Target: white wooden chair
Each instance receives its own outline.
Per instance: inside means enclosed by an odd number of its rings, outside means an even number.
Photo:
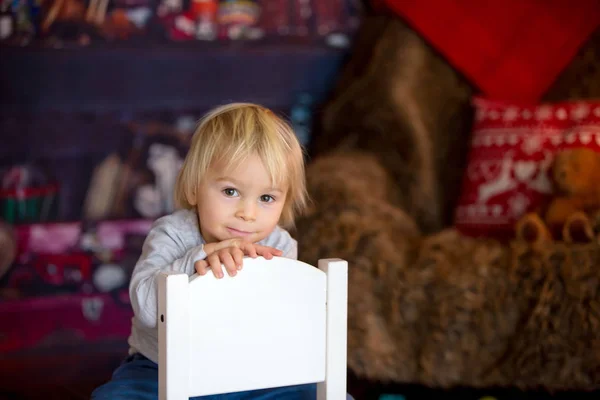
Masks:
[[[236,276],[217,279],[210,272],[203,276],[194,275],[190,277],[182,273],[163,273],[159,278],[159,400],[181,400],[196,396],[313,383],[317,383],[317,400],[346,400],[347,336],[347,262],[339,259],[319,259],[318,269],[304,262],[278,257],[269,260],[244,258],[244,267]]]

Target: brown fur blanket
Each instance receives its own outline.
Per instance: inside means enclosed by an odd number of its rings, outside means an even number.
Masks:
[[[308,189],[314,203],[309,213],[296,222],[301,259],[311,263],[325,257],[340,257],[349,261],[348,365],[359,377],[385,381],[420,383],[432,386],[512,386],[553,389],[600,389],[600,244],[569,246],[558,244],[536,251],[516,242],[509,245],[490,240],[467,238],[450,229],[453,209],[460,187],[466,156],[472,112],[469,102],[475,89],[399,19],[383,16],[367,17],[330,101],[324,109],[312,150],[313,159],[307,170]],[[600,96],[599,30],[553,87],[546,99]]]
[[[331,100],[325,107],[312,144],[312,154],[317,157],[334,149],[363,149],[375,154],[392,176],[398,188],[394,202],[410,214],[425,233],[435,232],[451,222],[466,159],[472,114],[470,99],[473,90],[464,79],[439,56],[417,35],[398,20],[381,16],[365,19],[350,59],[342,72]]]
[[[376,380],[417,383],[446,387],[457,385],[541,387],[552,389],[600,387],[600,244],[568,247],[557,244],[543,251],[535,251],[517,243],[508,247],[492,240],[467,238],[450,229],[422,237],[413,219],[390,203],[390,177],[375,157],[354,153],[325,156],[317,160],[308,167],[308,184],[315,203],[310,212],[298,221],[296,234],[300,239],[300,259],[312,263],[323,257],[339,257],[349,261],[348,364],[358,376]]]

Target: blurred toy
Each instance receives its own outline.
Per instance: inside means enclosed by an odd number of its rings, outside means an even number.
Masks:
[[[122,249],[126,248],[130,236],[147,234],[152,224],[153,220],[136,219],[134,220],[116,220],[77,222],[59,222],[51,224],[34,224],[15,226],[15,233],[18,243],[17,264],[32,264],[33,257],[37,254],[65,254],[71,252],[103,253],[100,257],[104,263],[115,259],[115,254],[119,254]]]
[[[87,10],[82,0],[46,0],[44,4],[44,11],[41,23],[41,33],[47,46],[56,47],[62,47],[67,43],[74,43],[81,46],[89,45],[93,40],[97,40],[101,37],[93,20],[104,20],[104,14],[96,15],[97,10],[94,4]]]
[[[13,266],[0,282],[0,287],[5,295],[7,290],[16,291],[19,296],[66,293],[105,293],[126,288],[127,284],[140,253],[143,242],[152,222],[151,220],[139,220],[135,221],[117,221],[73,223],[57,223],[50,226],[43,224],[18,227],[16,235],[20,240]]]
[[[189,8],[185,10],[175,11],[176,7],[171,7],[169,12],[159,12],[159,19],[166,28],[168,36],[174,40],[190,40],[194,39],[205,40],[254,40],[269,36],[293,35],[298,36],[325,36],[332,47],[348,47],[349,39],[348,32],[358,27],[359,0],[339,0],[318,2],[314,0],[190,0]]]
[[[142,33],[141,32],[140,26],[143,27],[143,25],[138,26],[133,21],[132,14],[128,13],[128,11],[124,9],[113,9],[108,17],[99,27],[99,29],[103,37],[109,40],[125,40],[136,34]],[[145,24],[144,15],[138,22],[140,24]]]
[[[85,16],[85,20],[90,23],[97,25],[101,25],[105,20],[108,7],[109,0],[90,0],[86,12]],[[56,1],[62,1],[58,0]]]
[[[13,0],[12,7],[12,11],[14,15],[14,24],[13,39],[17,41],[21,45],[28,44],[31,39],[33,39],[36,34],[36,28],[33,14],[37,12],[39,5],[28,0]]]
[[[124,268],[118,264],[109,263],[100,265],[94,273],[93,279],[94,287],[99,291],[104,293],[109,292],[122,287],[128,282],[128,275]]]
[[[91,4],[86,14],[84,3],[78,0],[54,0],[49,6],[45,13],[41,25],[42,32],[47,32],[54,23],[58,21],[83,21],[84,17],[89,20],[101,17],[95,15],[95,7]]]
[[[0,217],[12,224],[48,221],[55,219],[58,211],[57,206],[58,184],[45,174],[40,167],[29,164],[12,166],[0,171]]]
[[[173,193],[176,176],[182,163],[188,144],[189,136],[168,126],[157,124],[140,125],[132,124],[134,132],[133,145],[128,155],[111,154],[96,167],[85,201],[84,214],[86,219],[119,218],[154,218],[174,211]]]
[[[177,176],[180,169],[183,163],[183,159],[177,147],[164,143],[157,142],[149,145],[148,150],[148,156],[145,164],[155,177],[154,185],[147,185],[140,188],[134,201],[136,208],[142,216],[150,218],[155,217],[164,212],[172,212],[175,208],[173,197],[173,193]],[[156,204],[150,207],[154,210],[144,212],[144,205],[140,204],[139,193],[145,188],[155,192]]]
[[[196,38],[202,40],[214,40],[217,36],[217,20],[218,0],[191,0],[191,9],[192,15],[196,23]]]
[[[4,40],[10,37],[13,33],[15,28],[14,17],[12,9],[12,0],[0,0],[0,40]]]
[[[188,11],[177,15],[169,16],[162,19],[162,23],[166,26],[167,34],[170,40],[177,41],[191,40],[196,37],[197,27],[195,17],[192,11]]]
[[[236,40],[243,39],[257,39],[263,37],[263,31],[257,25],[258,20],[260,13],[260,8],[258,4],[255,0],[221,0],[219,3],[217,19],[219,24],[219,38]]]
[[[76,286],[84,282],[90,282],[92,275],[92,260],[89,254],[84,252],[70,252],[72,253],[52,254],[39,254],[35,256],[32,265],[44,282],[52,285],[66,287],[71,285]]]
[[[556,155],[552,168],[552,175],[556,193],[547,206],[538,213],[528,213],[518,221],[516,228],[517,238],[533,243],[542,243],[547,240],[562,239],[568,242],[592,240],[594,233],[594,225],[593,220],[600,209],[600,158],[600,154],[592,150],[584,148],[576,148],[561,151]]]
[[[123,245],[118,252],[114,252],[111,257],[105,258],[103,262],[94,269],[93,274],[93,285],[96,290],[103,293],[113,292],[122,289],[127,289],[130,277],[141,253],[146,234],[132,232],[123,234]],[[96,254],[107,254],[106,249],[101,249],[101,252]]]
[[[66,293],[76,293],[80,292],[89,293],[94,290],[92,282],[93,271],[97,263],[92,254],[79,251],[67,251],[58,254],[52,253],[35,253],[30,255],[26,264],[17,263],[7,276],[5,287],[18,291],[21,296],[32,294],[36,295]]]
[[[118,21],[125,20],[136,28],[140,30],[144,29],[152,18],[154,12],[153,10],[154,4],[153,0],[112,0],[111,5],[111,9],[107,23],[112,19],[114,23]]]
[[[16,256],[17,249],[16,240],[13,228],[8,224],[4,222],[0,221],[0,279],[3,277],[12,265]]]
[[[180,13],[183,9],[183,0],[160,0],[157,9],[157,16],[162,17],[172,14],[176,14]]]
[[[90,0],[86,8],[82,0],[54,0],[47,8],[42,21],[42,32],[50,36],[50,43],[59,47],[63,41],[73,41],[82,45],[87,45],[93,40],[105,39],[112,40],[116,39],[123,40],[140,33],[151,16],[152,12],[150,6],[149,0],[121,0],[113,2],[111,10],[109,11],[109,0]]]

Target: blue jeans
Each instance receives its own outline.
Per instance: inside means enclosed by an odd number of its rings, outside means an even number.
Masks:
[[[124,363],[115,370],[110,381],[96,389],[91,396],[92,400],[118,400],[122,399],[133,400],[158,400],[158,365],[140,354],[134,354],[126,359]],[[276,400],[280,399],[295,400],[316,400],[316,384],[311,384],[249,391],[217,395],[195,397],[194,400]],[[347,394],[347,399],[352,400],[351,396]]]

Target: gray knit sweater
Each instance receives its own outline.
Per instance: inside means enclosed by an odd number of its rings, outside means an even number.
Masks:
[[[200,233],[197,213],[191,210],[179,210],[170,215],[162,217],[155,221],[144,243],[141,255],[134,269],[130,283],[129,292],[134,314],[132,321],[132,330],[128,342],[130,346],[130,353],[138,352],[158,364],[158,345],[157,312],[158,306],[156,277],[162,271],[181,271],[191,276],[195,272],[193,263],[206,257],[203,247],[205,241]],[[277,248],[283,252],[283,257],[297,259],[297,243],[286,230],[278,227],[267,237],[258,244]]]

